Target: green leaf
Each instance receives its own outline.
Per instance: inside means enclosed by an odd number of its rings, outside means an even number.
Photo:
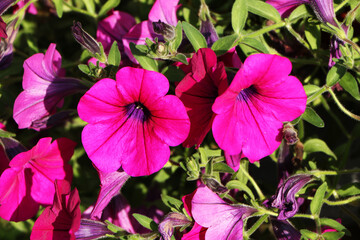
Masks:
[[[207,44],[205,38],[200,32],[200,31],[190,24],[184,21],[182,22],[182,26],[186,35],[193,47],[195,51],[198,51],[198,49],[203,48],[207,48]]]
[[[301,229],[300,231],[301,235],[307,238],[308,239],[317,239],[317,235],[318,236],[316,233],[306,229]]]
[[[322,128],[323,128],[325,124],[324,123],[320,116],[310,107],[306,107],[306,109],[304,113],[302,114],[302,118],[306,121],[317,127]]]
[[[254,38],[245,38],[239,43],[250,47],[261,53],[269,53],[266,47],[261,42]]]
[[[339,83],[344,89],[345,90],[351,94],[356,100],[360,101],[360,96],[358,84],[356,80],[352,74],[348,72],[346,72],[344,76],[341,78]]]
[[[178,67],[177,66],[169,65],[162,69],[161,73],[164,74],[169,81],[170,82],[174,83],[175,82],[179,82],[185,77],[185,73]]]
[[[212,46],[211,48],[216,54],[218,56],[225,54],[228,51],[234,46],[235,46],[237,41],[238,41],[239,37],[237,34],[232,34],[234,35],[230,35],[223,37],[219,38]]]
[[[111,65],[116,66],[116,67],[120,65],[121,59],[121,54],[119,50],[118,45],[116,41],[114,41],[111,47],[108,57],[108,63]]]
[[[341,187],[341,188],[336,191],[339,196],[342,197],[347,197],[356,195],[360,195],[360,183],[358,182],[353,182],[355,183],[350,183],[346,185]]]
[[[234,173],[234,170],[225,163],[221,162],[220,162],[213,164],[213,171],[225,173]]]
[[[235,1],[232,8],[231,15],[231,21],[232,27],[235,33],[240,34],[241,30],[244,28],[246,21],[248,15],[247,2],[246,0],[235,0]]]
[[[165,194],[161,194],[161,198],[164,204],[169,207],[172,211],[182,212],[183,202],[177,199],[172,197]]]
[[[16,134],[2,130],[1,128],[0,130],[0,137],[4,138],[8,138],[16,136]]]
[[[148,229],[153,231],[157,231],[158,228],[156,222],[154,221],[150,218],[146,216],[139,214],[135,213],[131,215],[144,227]]]
[[[90,75],[91,72],[88,66],[89,65],[83,64],[79,64],[78,66],[79,70],[86,74],[86,75]]]
[[[315,93],[319,90],[320,90],[320,87],[316,85],[308,84],[304,86],[304,89],[307,96],[310,96]]]
[[[294,10],[292,12],[289,16],[288,19],[292,22],[298,19],[306,17],[306,16],[310,14],[309,13],[307,9],[305,4],[303,4],[301,5]]]
[[[335,64],[329,71],[326,78],[326,82],[327,86],[331,87],[337,83],[345,74],[346,73],[346,69],[344,66],[337,64]]]
[[[133,55],[139,63],[144,69],[154,71],[158,71],[158,66],[157,62],[153,59],[147,56],[146,55],[142,50],[140,44],[139,46],[134,44],[135,43],[130,42],[130,48]]]
[[[323,204],[324,195],[325,195],[327,188],[327,184],[325,181],[317,190],[315,194],[313,199],[310,204],[310,212],[314,215],[318,216],[320,213],[321,208]]]
[[[336,155],[332,152],[325,142],[319,139],[309,139],[311,140],[306,141],[304,145],[304,151],[307,153],[322,152],[334,158],[335,159],[337,159]]]
[[[86,7],[87,11],[93,14],[95,14],[95,4],[94,0],[84,0],[82,1]]]
[[[185,55],[180,53],[178,53],[173,57],[172,56],[171,60],[183,63],[186,65],[187,65],[189,64]]]
[[[346,235],[351,236],[351,235],[350,231],[347,230],[345,226],[344,226],[340,223],[333,219],[326,218],[322,218],[321,217],[320,222],[322,226],[327,226],[332,228],[340,232],[344,232]]]
[[[183,38],[182,29],[182,25],[180,21],[178,21],[178,22],[175,29],[175,37],[171,43],[171,46],[172,50],[176,51],[179,47],[181,43]]]
[[[98,15],[101,17],[101,16],[105,16],[109,10],[110,10],[116,7],[120,4],[120,0],[108,0],[101,8]]]
[[[327,233],[323,233],[322,236],[327,240],[337,240],[343,237],[346,234],[343,232],[325,232]]]
[[[257,0],[250,0],[252,1],[247,1],[247,3],[248,11],[254,14],[265,18],[271,20],[275,22],[277,22],[281,21],[281,17],[278,11],[271,5],[265,2],[264,2]]]
[[[321,32],[320,25],[312,23],[306,22],[305,29],[305,36],[311,48],[311,49],[316,50],[320,48],[321,40]]]
[[[226,184],[226,188],[231,189],[239,189],[240,191],[244,191],[251,199],[255,200],[255,197],[251,190],[247,185],[242,182],[238,180],[231,180]]]
[[[56,12],[59,18],[61,18],[63,14],[63,1],[61,0],[53,0],[55,6]]]

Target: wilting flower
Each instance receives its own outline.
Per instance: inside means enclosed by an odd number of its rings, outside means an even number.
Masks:
[[[166,39],[171,40],[175,37],[175,28],[171,25],[165,23],[160,20],[157,22],[152,22],[154,32],[161,35]]]
[[[76,188],[71,191],[71,187],[69,182],[64,180],[56,180],[54,185],[56,190],[55,195],[53,198],[53,204],[45,209],[35,222],[32,231],[30,238],[32,240],[38,239],[49,240],[63,240],[67,239],[71,240],[75,240],[75,232],[79,229],[80,225],[81,216],[80,205],[80,201],[79,194]]]
[[[257,210],[249,206],[237,204],[235,205],[228,204],[208,188],[204,186],[200,186],[197,190],[192,199],[192,214],[195,221],[202,226],[208,228],[205,234],[205,239],[209,240],[230,239],[243,239],[243,220],[257,211]]]
[[[14,111],[13,115],[14,119],[18,124],[20,128],[31,128],[37,130],[39,130],[46,127],[46,120],[56,112],[56,108],[62,106],[64,97],[68,95],[82,91],[87,88],[83,85],[82,85],[80,80],[72,78],[68,78],[61,76],[60,72],[61,62],[61,56],[55,49],[56,45],[51,43],[45,55],[41,53],[36,54],[24,61],[24,72],[22,85],[24,90],[16,99],[14,105]]]
[[[226,89],[228,87],[227,78],[224,65],[220,62],[218,63],[215,53],[210,49],[199,49],[190,62],[191,70],[177,86],[175,92],[177,96],[181,99],[185,106],[191,122],[190,131],[189,135],[183,144],[186,147],[199,146],[211,128],[212,123],[215,115],[212,110],[212,106],[216,98],[222,94]]]
[[[105,237],[108,234],[113,234],[113,232],[112,232],[108,229],[106,224],[102,222],[88,219],[82,218],[80,222],[80,226],[78,230],[75,232],[75,236],[77,240],[83,239],[86,240],[97,239]]]
[[[78,111],[80,118],[89,123],[82,132],[82,142],[89,157],[100,171],[109,172],[118,170],[121,166],[128,175],[135,176],[149,175],[162,168],[170,157],[169,146],[175,146],[183,142],[188,135],[190,124],[184,105],[176,96],[165,95],[169,89],[169,83],[165,76],[159,73],[142,69],[124,67],[117,72],[115,81],[111,79],[103,79],[96,83],[81,99],[78,106]]]
[[[137,44],[145,44],[145,38],[153,39],[157,37],[160,41],[163,39],[162,35],[155,33],[153,27],[152,22],[158,22],[159,20],[163,23],[173,26],[177,26],[177,21],[176,12],[178,8],[178,4],[179,0],[156,0],[148,15],[148,20],[142,22],[132,27],[129,31],[123,38],[124,49],[129,58],[134,62],[138,62],[135,59],[132,54],[129,46],[130,42]]]
[[[204,21],[201,21],[200,27],[200,31],[206,39],[207,45],[210,49],[214,42],[215,42],[219,39],[218,35],[215,29],[213,24],[212,24],[211,20],[208,19]]]
[[[216,114],[212,127],[214,138],[220,147],[231,155],[240,154],[244,154],[251,162],[256,161],[270,154],[277,149],[280,144],[281,140],[283,122],[292,120],[299,116],[305,111],[307,98],[301,82],[296,77],[288,76],[291,71],[291,62],[286,58],[275,55],[263,54],[256,54],[248,57],[241,68],[237,73],[228,89],[220,96],[216,99],[212,109]]]
[[[187,225],[191,223],[184,214],[179,213],[175,212],[172,212],[165,216],[165,218],[159,223],[159,227],[158,228],[161,235],[161,240],[170,240],[172,236],[174,231],[174,227],[181,227]]]
[[[284,220],[293,216],[297,213],[299,206],[297,200],[295,199],[295,195],[301,188],[314,179],[312,175],[306,174],[297,174],[299,175],[294,175],[288,178],[281,184],[277,190],[276,194],[271,197],[270,199],[265,201],[264,204],[268,207],[272,207],[277,208],[280,210],[277,220]]]
[[[293,227],[293,225],[287,220],[278,220],[272,217],[271,216],[271,221],[273,229],[273,231],[277,239],[278,240],[300,240],[301,238],[301,233]]]
[[[19,153],[27,151],[27,150],[21,143],[16,140],[12,138],[4,138],[0,137],[0,175],[1,175],[3,171],[9,167],[9,162]]]
[[[2,39],[0,42],[0,70],[7,68],[11,63],[13,58],[13,43],[15,39],[18,29],[15,29],[16,20],[13,20],[6,28],[6,33],[8,37],[6,39]]]
[[[38,210],[40,205],[51,205],[53,201],[53,197],[55,192],[54,183],[55,179],[63,179],[71,181],[72,177],[72,168],[68,163],[73,153],[76,143],[66,138],[60,138],[51,143],[51,138],[41,138],[35,147],[28,151],[20,153],[11,160],[9,166],[2,174],[0,178],[0,216],[5,219],[11,221],[22,221],[30,218],[34,216]]]

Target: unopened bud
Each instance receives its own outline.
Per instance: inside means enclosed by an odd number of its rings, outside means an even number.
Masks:
[[[299,140],[297,135],[297,131],[293,126],[291,123],[286,123],[283,128],[283,134],[284,138],[286,141],[288,145],[293,145]]]
[[[87,239],[91,240],[92,239],[98,239],[106,237],[108,234],[112,234],[114,233],[110,231],[105,223],[98,221],[87,219],[82,218],[81,220],[80,227],[76,233],[75,232],[76,239]]]
[[[175,31],[174,27],[159,20],[158,22],[154,22],[152,23],[153,25],[154,32],[161,35],[166,39],[168,40],[172,40],[175,36]]]
[[[156,52],[157,56],[162,57],[162,56],[166,56],[168,52],[167,50],[167,46],[163,43],[159,42],[156,47]]]
[[[72,32],[75,39],[78,43],[84,47],[94,55],[98,54],[101,55],[100,45],[99,44],[92,36],[82,29],[82,26],[80,22],[76,22],[74,21],[72,28]]]

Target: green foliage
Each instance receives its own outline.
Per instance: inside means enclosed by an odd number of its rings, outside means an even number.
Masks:
[[[206,41],[204,37],[200,32],[200,31],[190,24],[186,22],[182,22],[182,26],[187,38],[188,38],[193,47],[195,51],[195,52],[199,50],[198,49],[207,47],[207,45]]]

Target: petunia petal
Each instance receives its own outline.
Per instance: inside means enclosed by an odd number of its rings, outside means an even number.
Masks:
[[[152,8],[149,13],[148,18],[149,20],[153,22],[157,22],[159,20],[165,23],[169,24],[173,26],[176,26],[177,22],[176,12],[178,7],[178,4],[179,0],[156,0]]]

